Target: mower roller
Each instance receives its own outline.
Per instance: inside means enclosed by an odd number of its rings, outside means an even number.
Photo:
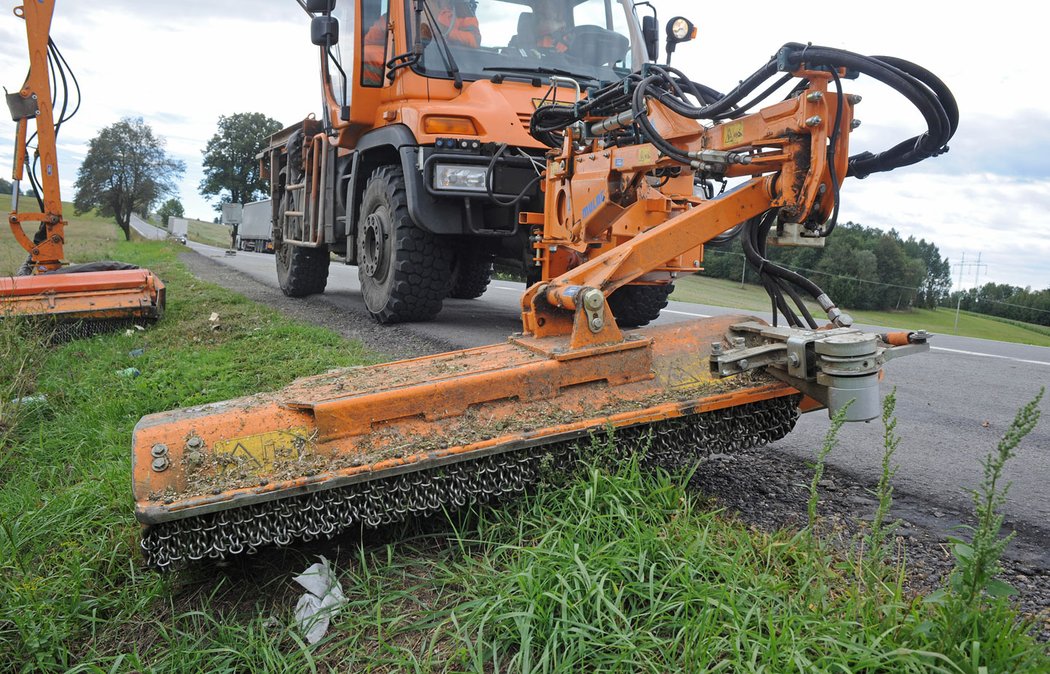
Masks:
[[[9,224],[15,239],[29,256],[16,277],[0,277],[0,318],[44,319],[55,327],[53,336],[60,339],[91,334],[137,321],[156,320],[162,315],[165,301],[164,285],[153,272],[124,263],[104,262],[70,265],[64,260],[66,222],[63,217],[56,146],[59,128],[75,114],[80,102],[70,111],[68,94],[64,93],[59,118],[55,119],[49,70],[60,74],[58,81],[64,86],[74,80],[63,57],[49,36],[54,7],[54,0],[37,0],[16,8],[14,13],[25,21],[30,58],[29,74],[20,90],[6,96],[13,120],[17,123],[11,210]],[[30,182],[37,196],[38,212],[20,212],[20,184],[27,167]],[[36,156],[30,157],[29,120],[35,120]],[[24,229],[25,223],[40,223],[32,239]]]
[[[767,260],[766,243],[819,245],[834,228],[842,179],[903,166],[942,152],[958,121],[953,98],[944,85],[926,70],[896,59],[867,57],[812,45],[790,44],[726,96],[692,82],[676,70],[651,64],[615,83],[588,88],[573,105],[564,105],[553,90],[539,103],[530,123],[532,135],[550,147],[543,182],[543,211],[520,213],[519,224],[529,229],[540,280],[522,296],[522,331],[501,344],[303,378],[280,391],[146,416],[133,435],[133,487],[146,562],[159,570],[311,539],[524,492],[546,470],[562,470],[589,453],[595,439],[611,438],[619,456],[640,453],[646,463],[677,467],[714,452],[761,446],[790,433],[800,413],[825,407],[856,422],[880,415],[879,383],[886,360],[928,349],[925,332],[878,335],[861,332],[816,284]],[[747,316],[716,317],[621,331],[608,297],[621,288],[659,286],[701,267],[704,244],[738,238],[772,298],[772,324]],[[856,97],[842,93],[839,78],[855,71],[886,81],[919,106],[931,130],[879,154],[847,155]],[[795,82],[785,99],[751,113],[742,102],[771,78]],[[800,297],[804,292],[817,301],[831,322],[819,326]],[[735,180],[735,186],[715,194],[714,181]],[[550,87],[565,86],[565,76],[557,75]]]

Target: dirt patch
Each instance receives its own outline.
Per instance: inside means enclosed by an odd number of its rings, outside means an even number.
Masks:
[[[690,485],[747,523],[763,530],[798,529],[808,525],[807,509],[813,469],[806,461],[770,448],[758,448],[727,454],[714,455],[699,465]],[[955,511],[896,490],[890,520],[901,521],[896,533],[896,548],[906,561],[908,590],[926,593],[936,590],[953,567],[953,558],[947,540],[948,536],[960,536],[959,525],[974,524],[969,513]],[[1018,534],[1005,553],[1002,578],[1018,590],[1017,603],[1022,613],[1034,618],[1039,626],[1038,637],[1050,642],[1050,531],[1006,522],[1006,530],[1016,529]],[[874,492],[876,484],[828,465],[818,488],[820,498],[818,511],[824,533],[841,545],[849,545],[850,539],[868,527],[878,505]]]

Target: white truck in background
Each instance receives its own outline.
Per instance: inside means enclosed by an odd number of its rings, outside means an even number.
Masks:
[[[184,218],[180,218],[173,216],[169,216],[167,226],[169,234],[179,242],[185,244],[188,236],[188,220]]]
[[[271,200],[267,199],[243,205],[241,220],[238,230],[237,250],[274,253],[272,234],[272,215]]]

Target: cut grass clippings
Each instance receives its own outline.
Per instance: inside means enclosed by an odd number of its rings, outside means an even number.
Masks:
[[[865,567],[813,543],[808,532],[759,533],[712,510],[685,488],[686,477],[640,471],[636,463],[590,466],[574,477],[552,475],[535,493],[518,500],[382,532],[259,554],[222,569],[205,566],[164,576],[142,569],[130,490],[130,433],[141,415],[275,389],[291,379],[378,358],[330,332],[297,324],[260,305],[192,277],[177,261],[177,245],[121,242],[111,256],[150,267],[169,285],[168,315],[156,326],[74,342],[34,356],[15,385],[0,384],[4,399],[23,393],[45,396],[43,404],[23,408],[0,438],[0,671],[161,672],[331,671],[384,672],[475,671],[479,672],[680,671],[932,672],[1047,671],[1050,663],[1006,604],[995,604],[972,634],[961,658],[958,645],[938,642],[937,613],[920,599],[903,595],[896,565]],[[291,618],[300,590],[290,580],[322,553],[333,559],[348,601],[319,645],[307,647]],[[1,357],[13,363],[35,347],[19,336],[0,340]],[[129,366],[142,371],[137,378],[117,375]]]

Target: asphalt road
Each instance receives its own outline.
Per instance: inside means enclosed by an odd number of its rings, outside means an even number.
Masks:
[[[897,388],[897,433],[904,439],[894,459],[900,466],[894,482],[898,493],[918,500],[918,515],[942,520],[946,527],[961,520],[970,509],[969,489],[976,487],[982,478],[981,460],[994,449],[1019,407],[1031,400],[1042,386],[1050,385],[1050,348],[943,335],[936,335],[930,352],[887,363],[883,392]],[[1006,478],[1012,482],[1006,507],[1008,523],[1019,529],[1035,547],[1035,555],[1050,564],[1050,516],[1050,398],[1042,402],[1043,421],[1022,445],[1007,467]],[[443,312],[432,322],[402,327],[456,348],[500,342],[520,329],[519,304],[523,284],[494,280],[484,296],[476,300],[447,300]],[[828,462],[865,483],[878,480],[883,443],[881,422],[846,425]],[[228,257],[223,250],[191,242],[191,249],[271,287],[278,287],[273,255],[242,252]],[[336,310],[364,311],[355,268],[333,262],[322,306]],[[808,459],[814,456],[828,427],[827,414],[819,412],[803,416],[793,434],[773,445],[775,449]],[[671,302],[659,322],[685,321],[720,314],[751,313],[721,307]]]
[[[167,238],[169,234],[167,230],[153,226],[133,213],[130,218],[130,226],[144,238],[152,240],[163,240]]]

